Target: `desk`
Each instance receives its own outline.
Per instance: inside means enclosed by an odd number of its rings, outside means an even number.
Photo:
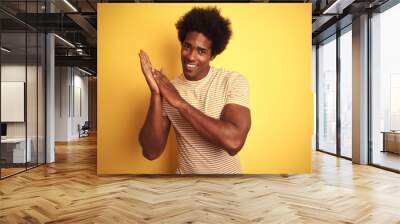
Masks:
[[[382,152],[390,152],[398,154],[400,154],[400,132],[398,131],[385,131],[380,133],[383,133],[383,148]]]
[[[30,138],[27,139],[28,144],[27,145],[26,155],[25,152],[25,138],[8,138],[4,139],[1,139],[2,150],[1,154],[2,158],[6,160],[6,163],[20,163],[31,162],[31,145],[32,143]]]

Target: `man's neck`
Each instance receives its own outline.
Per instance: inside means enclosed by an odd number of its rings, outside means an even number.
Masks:
[[[208,66],[207,70],[206,68],[204,72],[202,72],[198,75],[194,77],[189,77],[184,74],[186,79],[190,81],[198,81],[206,77],[208,74],[210,70],[210,66]]]

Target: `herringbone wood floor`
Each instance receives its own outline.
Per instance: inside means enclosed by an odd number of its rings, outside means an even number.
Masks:
[[[118,176],[100,177],[96,175],[96,139],[92,137],[67,144],[57,144],[56,163],[40,167],[4,180],[0,181],[0,223],[180,223],[374,223],[400,223],[400,175],[372,167],[353,165],[348,161],[320,153],[314,153],[313,174],[281,176],[277,175],[205,176],[179,177],[175,176]]]

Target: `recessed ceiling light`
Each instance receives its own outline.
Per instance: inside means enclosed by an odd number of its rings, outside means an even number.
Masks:
[[[79,12],[78,11],[71,3],[66,0],[63,1],[75,12]]]
[[[337,0],[331,4],[328,8],[324,10],[322,14],[342,14],[344,9],[354,2],[356,0]]]
[[[10,53],[12,51],[4,47],[1,47],[1,51],[3,51],[7,53]]]
[[[78,67],[78,71],[79,70],[84,73],[89,75],[92,76],[93,74],[89,72]]]
[[[75,48],[75,45],[74,45],[65,39],[60,36],[56,34],[53,35],[65,43],[73,48]]]

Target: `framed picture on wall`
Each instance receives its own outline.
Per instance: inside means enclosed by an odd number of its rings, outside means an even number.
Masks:
[[[1,82],[1,122],[24,122],[24,111],[25,91],[25,82]]]

